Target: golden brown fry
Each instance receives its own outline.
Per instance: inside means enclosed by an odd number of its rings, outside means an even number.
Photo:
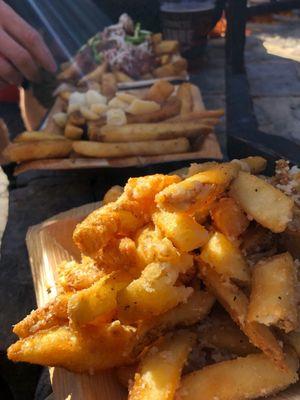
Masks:
[[[80,75],[80,69],[76,62],[71,62],[73,63],[70,63],[68,67],[67,67],[57,75],[57,79],[60,80],[70,80],[74,79]]]
[[[78,109],[77,111],[75,111],[71,112],[68,116],[67,124],[73,125],[76,126],[81,126],[85,124],[86,120],[82,114]]]
[[[53,158],[61,158],[68,157],[72,150],[72,141],[68,140],[60,140],[49,140],[31,141],[15,143],[10,144],[4,149],[3,154],[8,160],[15,162],[21,162],[25,161],[42,159]]]
[[[202,134],[207,134],[213,131],[212,130],[211,126],[207,126],[198,121],[192,121],[190,122],[180,122],[176,124],[164,122],[159,122],[155,124],[147,123],[142,123],[130,124],[122,126],[104,126],[101,130],[100,139],[105,142],[123,142],[146,141],[174,139],[182,137],[196,137]]]
[[[135,115],[127,115],[127,123],[131,124],[134,123],[146,123],[163,121],[163,120],[167,119],[171,116],[177,115],[179,113],[180,109],[180,102],[176,97],[172,96],[162,105],[162,107],[158,110],[147,114]],[[205,125],[205,123],[202,124]]]
[[[224,109],[219,109],[215,110],[209,110],[197,111],[193,111],[185,115],[181,115],[168,119],[169,122],[185,121],[201,119],[210,119],[217,120],[217,118],[222,117],[224,114]]]
[[[287,196],[278,189],[272,186],[264,180],[248,173],[241,171],[232,184],[230,192],[230,196],[234,198],[244,211],[258,222],[258,223],[276,233],[283,232],[286,228],[288,223],[292,218],[292,214],[294,203],[292,198]]]
[[[86,75],[82,77],[79,81],[79,85],[91,81],[101,82],[102,77],[105,72],[106,72],[107,68],[107,62],[105,61],[98,66],[92,71]]]
[[[165,154],[170,154],[183,153],[188,151],[190,147],[188,140],[185,138],[177,138],[179,139],[165,140],[154,140],[149,142],[141,141],[143,142],[119,143],[103,143],[88,141],[77,141],[73,143],[73,148],[76,153],[89,157],[102,158],[113,158],[133,156],[147,156]]]
[[[172,77],[180,75],[184,73],[186,73],[187,67],[187,61],[182,58],[177,60],[161,66],[155,69],[153,72],[154,77],[159,78],[163,78]]]
[[[203,262],[210,265],[217,273],[242,284],[250,285],[250,270],[242,253],[237,246],[226,237],[226,236],[219,232],[215,232],[203,248],[200,257]]]
[[[124,188],[123,187],[118,185],[113,185],[105,194],[103,200],[103,205],[113,202],[115,202],[122,194],[124,190]]]
[[[78,140],[82,137],[83,133],[83,128],[80,127],[67,122],[67,123],[64,130],[64,134],[66,138],[73,140]]]
[[[199,263],[199,265],[202,277],[207,286],[212,292],[227,311],[235,322],[239,325],[242,330],[248,337],[251,343],[262,350],[277,366],[283,370],[287,370],[287,366],[284,360],[284,356],[283,351],[279,343],[268,327],[255,322],[249,323],[247,320],[247,313],[249,302],[245,294],[235,285],[225,278],[224,278],[207,265]]]
[[[158,41],[155,43],[154,50],[156,55],[160,55],[165,54],[174,53],[178,52],[179,48],[179,42],[175,40],[161,40],[163,41]]]
[[[24,142],[40,140],[63,140],[65,139],[63,135],[53,134],[47,132],[39,131],[35,131],[29,132],[25,131],[14,138],[14,143]]]
[[[263,354],[251,354],[246,357],[223,362],[212,365],[186,375],[183,379],[177,394],[179,400],[192,400],[196,399],[215,400],[241,400],[252,399],[273,394],[285,388],[298,380],[298,376],[297,371],[299,363],[294,353],[287,353],[285,362],[288,366],[287,371],[281,371]]]
[[[187,331],[181,331],[171,336],[167,336],[160,342],[150,349],[142,359],[138,367],[137,373],[135,375],[133,385],[129,392],[128,400],[173,400],[176,389],[178,388],[182,369],[187,359],[189,353],[195,341],[195,335]]]
[[[63,294],[58,296],[52,301],[45,306],[32,311],[32,312],[21,321],[14,326],[13,332],[21,338],[24,338],[33,335],[42,330],[46,330],[51,328],[60,326],[64,325],[68,323],[68,319],[67,308],[69,298],[69,294]]]
[[[66,326],[58,327],[39,332],[33,335],[18,341],[9,347],[8,352],[8,358],[13,361],[20,361],[49,366],[62,366],[70,371],[79,372],[95,372],[104,370],[128,363],[132,361],[130,354],[133,346],[136,333],[135,328],[123,325],[119,321],[115,321],[109,324],[103,324],[98,327],[88,327],[77,332]]]
[[[88,121],[87,124],[88,129],[87,133],[90,141],[98,141],[98,135],[100,134],[101,130],[102,127],[105,126],[106,122],[106,118],[105,116],[101,116],[98,120],[94,121]]]
[[[297,314],[296,283],[297,283],[296,272],[294,261],[289,253],[284,253],[265,259],[258,263],[253,270],[252,288],[247,319],[251,322],[255,321],[268,326],[273,325],[277,326],[287,332],[289,332],[297,328],[298,323]]]
[[[113,73],[115,77],[117,82],[122,83],[126,83],[135,81],[131,78],[131,77],[124,73],[124,72],[116,70],[117,71],[113,71]]]
[[[102,95],[103,95],[109,99],[113,98],[114,97],[116,92],[117,92],[117,82],[116,78],[113,73],[104,73],[102,76],[101,91]]]
[[[267,161],[265,158],[257,156],[250,156],[245,158],[237,160],[233,160],[231,161],[232,163],[236,162],[241,165],[241,170],[246,172],[250,172],[252,174],[258,174],[264,171],[266,167],[267,163]]]
[[[183,181],[173,185],[160,192],[156,197],[156,202],[159,208],[172,212],[178,211],[191,213],[196,211],[198,212],[205,207],[205,208],[217,198],[226,189],[237,174],[239,169],[238,165],[233,165],[229,163],[225,163],[216,166],[210,169],[191,176]]]
[[[165,80],[160,80],[156,82],[149,88],[149,89],[145,97],[146,99],[161,103],[165,102],[171,95],[174,91],[175,87],[169,82]]]
[[[189,83],[182,83],[178,88],[177,92],[177,96],[181,102],[181,108],[180,115],[183,116],[190,114],[193,110],[193,100],[191,92],[191,86],[193,86]]]

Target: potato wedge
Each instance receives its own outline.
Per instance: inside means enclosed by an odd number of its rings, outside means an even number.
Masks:
[[[189,287],[182,286],[174,286],[180,273],[184,273],[194,264],[191,256],[186,255],[181,257],[181,259],[175,263],[153,263],[148,265],[142,272],[141,276],[132,282],[124,289],[119,292],[117,298],[119,310],[118,317],[124,321],[137,321],[143,319],[150,319],[157,315],[162,314],[180,303],[185,302],[192,293],[193,289]]]
[[[164,122],[159,122],[155,124],[147,123],[142,123],[130,124],[118,127],[108,125],[101,128],[101,133],[98,138],[104,142],[125,142],[146,141],[172,139],[183,137],[197,137],[198,135],[211,133],[212,129],[211,126],[204,125],[201,121],[192,121],[190,122],[178,122],[177,124]]]
[[[181,331],[171,336],[167,336],[148,351],[139,364],[137,372],[135,376],[133,385],[129,392],[128,400],[173,400],[175,392],[178,387],[182,370],[192,346],[196,339],[195,335],[187,331]]]
[[[169,186],[157,195],[155,200],[159,208],[168,211],[173,212],[178,211],[191,213],[197,211],[201,211],[201,208],[206,207],[218,197],[230,184],[234,177],[236,177],[239,170],[239,166],[228,163],[224,163],[216,166],[210,169],[191,176],[183,181]]]
[[[118,320],[110,324],[104,324],[99,327],[90,327],[77,332],[66,326],[58,327],[41,331],[33,335],[18,341],[9,347],[8,352],[8,358],[13,361],[27,362],[47,366],[62,366],[70,371],[77,372],[100,371],[115,367],[132,361],[130,354],[134,343],[136,331],[134,327],[122,325]]]
[[[165,80],[160,80],[156,82],[151,86],[146,94],[145,99],[154,101],[161,104],[165,102],[171,95],[174,91],[175,87],[169,82]]]
[[[25,142],[29,141],[52,140],[65,140],[65,138],[63,135],[53,134],[47,132],[39,131],[33,131],[29,132],[25,131],[14,138],[14,143]]]
[[[181,106],[180,115],[183,116],[187,115],[191,113],[193,109],[193,100],[191,92],[191,84],[189,83],[182,83],[178,88],[176,95],[179,99],[181,102]]]
[[[165,154],[170,154],[183,153],[189,151],[190,147],[188,140],[185,138],[177,138],[179,139],[161,140],[155,140],[148,142],[115,143],[103,143],[88,141],[77,141],[73,143],[73,150],[77,153],[87,157],[98,158],[115,158],[133,156],[147,156]]]
[[[282,329],[287,333],[297,328],[298,324],[297,313],[296,286],[297,281],[296,274],[296,270],[293,259],[289,253],[283,253],[278,255],[265,259],[257,263],[253,269],[252,288],[247,319],[251,322],[255,321],[268,326],[274,325]]]
[[[215,232],[202,249],[200,257],[203,262],[210,265],[217,273],[241,284],[249,285],[251,280],[249,267],[239,248],[230,241],[226,236],[219,232]]]
[[[74,326],[79,326],[95,322],[97,323],[101,321],[101,323],[111,321],[117,310],[117,303],[116,298],[118,292],[129,284],[131,279],[129,275],[125,273],[116,272],[102,277],[89,288],[78,291],[71,296],[68,302],[68,315]]]
[[[11,161],[16,162],[22,162],[32,160],[44,159],[53,158],[61,158],[68,157],[72,150],[72,141],[66,139],[64,140],[59,139],[57,140],[48,140],[30,141],[14,143],[10,144],[4,149],[3,153],[4,157]]]
[[[292,199],[279,190],[275,188],[262,179],[248,173],[241,171],[238,176],[231,185],[230,196],[234,198],[243,210],[263,226],[276,233],[282,232],[286,229],[288,222],[292,219],[292,215],[294,203]]]
[[[206,400],[245,400],[273,394],[285,388],[298,380],[298,376],[297,371],[299,364],[297,359],[293,353],[288,353],[285,361],[288,366],[286,371],[281,371],[263,354],[251,354],[246,357],[236,359],[215,364],[189,374],[183,378],[180,388],[177,393],[178,399],[183,400],[205,399]]]
[[[200,247],[204,245],[209,239],[209,235],[206,229],[195,221],[192,217],[186,214],[180,213],[172,213],[164,211],[161,211],[154,214],[152,218],[154,223],[160,230],[164,236],[171,240],[171,241],[180,252],[188,252]]]
[[[199,266],[202,278],[207,286],[212,292],[223,306],[227,310],[231,317],[240,327],[249,339],[252,344],[260,349],[282,370],[286,370],[287,366],[284,360],[284,356],[283,351],[279,343],[269,328],[264,325],[254,322],[251,323],[247,321],[247,314],[249,303],[247,296],[235,285],[217,273],[210,267],[200,262]]]

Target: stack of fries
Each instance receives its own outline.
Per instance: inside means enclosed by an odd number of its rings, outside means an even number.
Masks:
[[[13,360],[63,367],[76,372],[95,372],[114,368],[121,383],[128,388],[130,400],[195,400],[241,400],[270,395],[287,387],[298,380],[300,344],[297,285],[297,265],[293,256],[294,249],[286,250],[282,237],[293,226],[299,209],[293,198],[278,189],[278,175],[271,179],[258,175],[266,168],[266,161],[259,156],[220,164],[214,163],[194,164],[189,169],[173,175],[154,175],[130,179],[124,188],[114,187],[105,195],[103,207],[93,212],[75,228],[73,239],[82,254],[81,264],[73,261],[59,265],[57,281],[58,295],[50,304],[34,311],[13,328],[20,339],[8,349],[8,357]]]
[[[73,152],[78,155],[86,157],[103,158],[119,158],[131,156],[145,156],[184,153],[191,151],[197,151],[202,146],[203,138],[214,131],[214,126],[219,123],[221,117],[224,113],[223,109],[205,111],[199,90],[196,86],[186,82],[176,86],[164,80],[159,80],[148,89],[136,91],[116,91],[115,87],[106,88],[105,95],[95,90],[89,90],[85,92],[71,92],[64,98],[59,97],[48,119],[48,124],[43,132],[26,132],[19,135],[14,142],[7,147],[4,153],[9,160],[17,162],[39,159],[68,157]]]

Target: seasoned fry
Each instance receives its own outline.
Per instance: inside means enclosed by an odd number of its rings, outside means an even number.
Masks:
[[[103,143],[88,141],[77,141],[73,143],[73,148],[76,153],[89,157],[102,158],[113,158],[131,156],[140,156],[181,153],[189,151],[189,141],[185,138],[177,138],[179,139],[167,140],[155,140],[148,142],[115,143]]]
[[[165,80],[160,80],[156,82],[149,88],[145,98],[148,100],[150,100],[154,101],[158,103],[162,103],[166,101],[171,95],[174,91],[175,87],[169,82]]]
[[[129,124],[121,127],[105,126],[101,129],[100,139],[105,142],[122,142],[147,141],[173,139],[183,137],[197,137],[198,135],[205,134],[212,132],[211,126],[204,125],[201,121],[192,121],[190,122],[180,122],[176,124],[173,123],[161,122],[155,124],[147,123],[143,123]]]
[[[203,262],[209,264],[217,273],[242,284],[250,284],[250,271],[246,261],[238,247],[231,242],[228,238],[219,232],[215,232],[208,242],[205,245],[202,250],[200,257]]]
[[[110,324],[104,324],[99,327],[90,327],[77,332],[66,326],[52,328],[48,330],[44,330],[20,340],[8,348],[8,356],[11,360],[16,361],[28,362],[48,366],[61,366],[75,372],[95,371],[99,371],[115,367],[131,361],[130,353],[133,346],[136,331],[133,327],[121,325],[119,321],[115,321]]]
[[[138,367],[137,373],[135,375],[133,385],[129,392],[128,400],[173,400],[175,392],[179,385],[181,372],[186,361],[192,346],[195,341],[195,335],[187,331],[180,331],[172,337],[166,336],[161,342],[157,344],[151,349],[147,353],[142,359]]]
[[[199,264],[202,277],[209,288],[228,312],[233,320],[239,325],[242,330],[248,337],[251,343],[262,350],[277,366],[283,370],[287,370],[287,366],[284,360],[284,356],[283,351],[279,343],[271,331],[267,327],[256,322],[251,323],[247,321],[247,313],[249,302],[245,294],[235,285],[217,273],[210,267],[202,263]]]
[[[244,211],[263,226],[276,233],[283,232],[286,228],[288,223],[292,218],[292,212],[294,204],[293,200],[278,189],[275,188],[265,181],[253,175],[241,171],[232,184],[230,192],[230,196],[234,198]]]
[[[57,139],[55,140],[48,140],[30,141],[14,143],[10,144],[4,149],[3,154],[8,160],[15,162],[20,162],[32,160],[52,158],[61,158],[69,156],[72,150],[72,141],[65,139],[66,140]]]
[[[186,214],[180,213],[170,213],[165,211],[161,211],[154,214],[153,217],[154,224],[158,227],[165,237],[171,240],[171,241],[180,252],[188,252],[200,247],[204,245],[208,241],[209,237],[207,230],[202,226],[195,221],[192,217]]]
[[[163,40],[159,42],[156,42],[155,44],[155,48],[154,48],[156,56],[157,55],[159,55],[173,53],[177,52],[179,48],[179,42],[175,40]]]
[[[176,96],[180,99],[181,103],[181,108],[180,115],[183,116],[187,115],[191,113],[193,108],[193,100],[191,92],[191,86],[193,86],[189,83],[184,83],[179,86]]]
[[[162,121],[169,118],[170,117],[178,114],[180,110],[180,102],[175,96],[171,96],[162,106],[159,110],[147,114],[135,115],[128,115],[127,117],[127,121],[129,124],[136,123],[144,123],[157,122]]]
[[[237,175],[239,168],[237,165],[228,164],[224,163],[207,170],[194,175],[175,185],[170,186],[156,196],[156,202],[159,208],[172,212],[178,211],[191,213],[195,211],[199,212],[204,206],[206,207],[215,200],[228,187],[232,180]]]
[[[285,372],[279,370],[264,354],[251,354],[246,357],[219,363],[212,365],[191,373],[184,377],[177,395],[179,400],[191,400],[198,399],[213,400],[217,399],[222,400],[244,400],[273,394],[285,388],[298,380],[297,368],[299,364],[297,359],[293,353],[287,353],[285,361],[289,367]]]
[[[65,140],[64,136],[63,135],[53,134],[41,131],[33,131],[29,132],[25,131],[14,138],[14,142],[17,143],[21,142],[45,140]]]
[[[289,253],[283,253],[269,258],[257,263],[253,271],[252,288],[247,319],[251,322],[255,321],[268,326],[273,325],[280,327],[287,333],[297,328],[298,323],[297,316],[296,285],[296,270],[293,259]]]

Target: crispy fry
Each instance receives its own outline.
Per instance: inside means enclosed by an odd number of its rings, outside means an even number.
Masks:
[[[253,175],[241,171],[238,176],[234,181],[231,187],[230,196],[233,197],[245,212],[252,217],[263,226],[276,233],[283,232],[286,228],[288,223],[292,218],[292,212],[294,204],[293,200],[278,189],[275,188],[265,181]]]
[[[273,394],[285,388],[298,380],[297,370],[299,362],[293,353],[288,353],[285,361],[288,366],[286,371],[281,371],[263,354],[251,354],[246,357],[215,364],[189,374],[183,378],[180,388],[177,394],[179,400],[192,400],[200,398],[207,400],[215,400],[216,398],[220,400],[244,400]]]
[[[127,110],[127,113],[135,115],[141,115],[148,114],[159,111],[161,108],[160,104],[154,101],[148,100],[135,99],[130,105]]]
[[[63,135],[53,134],[41,131],[33,131],[29,132],[25,131],[14,138],[14,143],[15,143],[40,140],[65,140],[64,136]]]
[[[178,124],[161,122],[155,124],[147,123],[128,124],[120,127],[104,126],[101,130],[100,138],[105,142],[124,142],[145,141],[160,140],[173,139],[183,137],[196,137],[202,134],[207,134],[211,132],[212,128],[197,121],[192,121],[190,122],[176,123]]]
[[[172,94],[174,91],[175,87],[169,82],[165,80],[160,80],[156,82],[149,88],[145,98],[148,100],[151,100],[156,102],[161,103],[165,102]]]
[[[195,335],[187,331],[181,331],[171,336],[166,336],[161,342],[157,344],[151,349],[147,353],[142,359],[138,367],[137,373],[135,375],[133,385],[129,392],[129,400],[144,400],[148,399],[155,400],[173,400],[175,392],[179,385],[181,372],[186,361],[192,346],[195,341]]]
[[[293,259],[289,253],[283,253],[269,258],[257,263],[253,271],[252,288],[247,320],[251,322],[255,321],[269,326],[274,325],[282,328],[285,332],[289,332],[297,328],[298,324],[297,315],[296,286],[296,270]]]
[[[15,143],[10,144],[4,149],[3,154],[8,160],[15,162],[20,162],[32,160],[52,158],[62,158],[66,157],[71,153],[72,149],[72,141],[68,140],[63,140],[59,139],[57,140],[49,140],[31,141]]]
[[[187,67],[187,62],[185,59],[181,58],[177,60],[161,66],[157,68],[153,71],[153,75],[157,78],[165,78],[170,77],[177,76],[181,74],[186,73]]]
[[[191,86],[193,86],[189,83],[182,83],[178,88],[176,96],[180,99],[181,103],[181,107],[180,116],[184,116],[191,113],[192,112],[193,104],[193,100],[191,92]]]
[[[104,73],[102,76],[101,91],[103,95],[110,99],[114,96],[117,90],[117,84],[116,77],[111,73]]]
[[[148,142],[144,142],[118,143],[105,143],[81,141],[77,141],[73,143],[73,148],[76,153],[89,157],[102,158],[112,158],[132,156],[140,156],[181,153],[189,151],[189,141],[185,138],[177,138],[179,139],[167,140],[155,140]]]

